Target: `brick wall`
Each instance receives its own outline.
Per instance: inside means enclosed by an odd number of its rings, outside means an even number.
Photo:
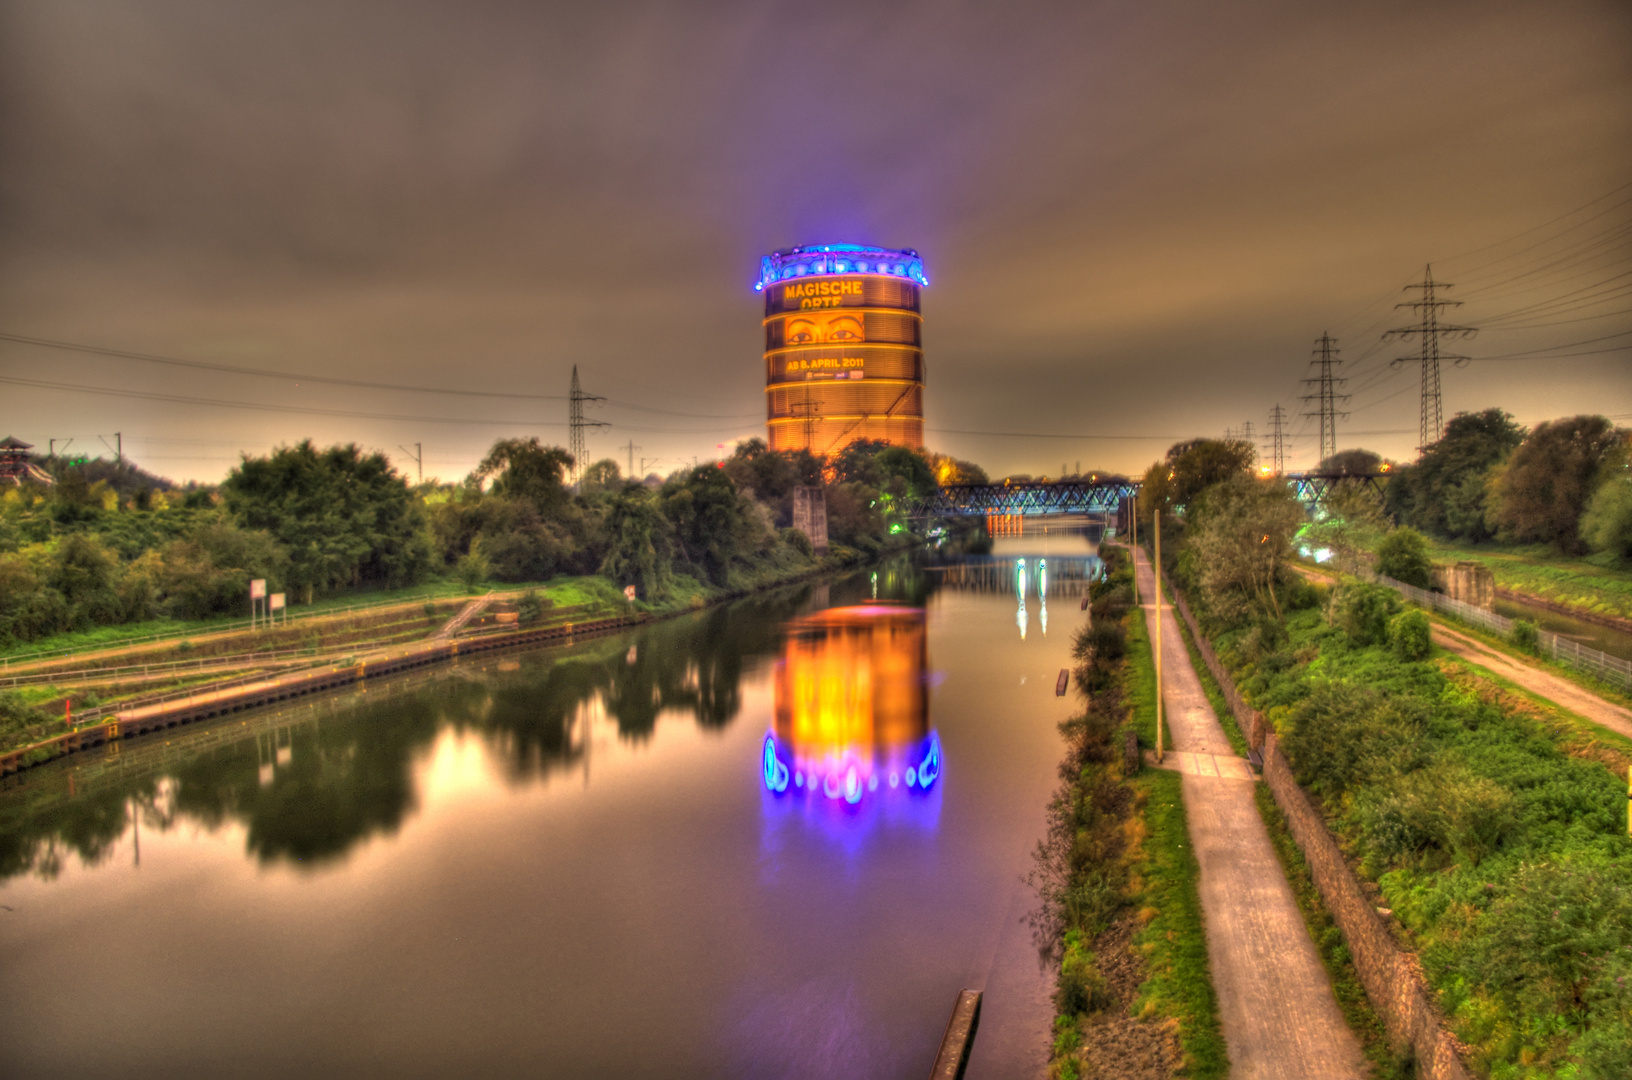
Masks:
[[[1245,703],[1181,596],[1175,591],[1172,596],[1205,662],[1250,744],[1262,754],[1264,779],[1287,820],[1289,829],[1310,867],[1315,887],[1344,937],[1365,990],[1396,1050],[1410,1049],[1416,1060],[1418,1076],[1428,1080],[1466,1080],[1470,1078],[1413,954],[1396,946],[1390,931],[1341,853],[1341,849],[1320,813],[1294,779],[1292,772],[1262,714]]]

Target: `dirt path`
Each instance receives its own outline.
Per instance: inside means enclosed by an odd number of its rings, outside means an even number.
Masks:
[[[1167,720],[1181,769],[1189,835],[1200,867],[1199,891],[1207,930],[1208,951],[1233,1080],[1358,1080],[1367,1072],[1361,1047],[1346,1023],[1256,807],[1253,780],[1235,778],[1236,769],[1216,765],[1236,759],[1190,661],[1178,628],[1178,612],[1165,605],[1162,615],[1163,695]],[[1147,600],[1155,595],[1150,562],[1138,553],[1139,592]],[[1154,604],[1145,604],[1147,623],[1154,619]]]
[[[1504,678],[1584,718],[1625,736],[1632,737],[1632,711],[1609,702],[1574,683],[1516,659],[1477,640],[1436,622],[1432,625],[1433,641],[1447,650]]]
[[[1569,681],[1493,648],[1472,637],[1452,629],[1432,619],[1432,635],[1435,643],[1462,658],[1480,666],[1569,711],[1627,737],[1632,737],[1632,710],[1616,705]],[[1299,566],[1294,566],[1300,575],[1323,584],[1330,584],[1333,580],[1330,576]]]

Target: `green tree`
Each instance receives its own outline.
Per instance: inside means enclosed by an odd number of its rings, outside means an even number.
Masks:
[[[1606,467],[1618,462],[1627,435],[1603,417],[1582,415],[1539,425],[1514,452],[1504,468],[1494,477],[1493,486],[1497,499],[1489,514],[1504,538],[1524,542],[1550,543],[1564,554],[1579,553],[1583,547],[1579,532],[1582,515],[1599,482],[1606,479]]]
[[[1502,410],[1493,408],[1476,413],[1461,413],[1451,419],[1442,437],[1425,449],[1416,463],[1391,469],[1395,477],[1387,486],[1387,508],[1400,522],[1435,535],[1472,542],[1488,539],[1493,533],[1486,523],[1486,484],[1493,467],[1505,460],[1524,440],[1526,430]]]
[[[731,570],[772,542],[766,518],[751,499],[741,494],[723,467],[707,465],[671,476],[659,493],[663,514],[673,526],[682,557],[714,585],[727,585]]]
[[[281,447],[266,458],[245,458],[221,485],[227,505],[239,526],[269,532],[290,554],[289,578],[309,603],[316,592],[365,582],[395,587],[419,581],[430,566],[431,549],[420,503],[382,453],[363,454],[354,443],[318,451],[308,439],[293,447]]]
[[[622,479],[620,468],[616,461],[608,458],[596,462],[585,468],[580,487],[582,492],[588,494],[612,490],[621,485]]]
[[[492,480],[491,491],[497,495],[524,499],[532,503],[547,517],[557,516],[569,503],[570,493],[565,483],[565,475],[574,463],[573,457],[560,447],[542,445],[536,436],[525,439],[509,439],[497,441],[472,475],[479,481]]]
[[[1632,560],[1632,477],[1621,475],[1611,477],[1600,485],[1588,504],[1581,521],[1581,536],[1594,550],[1611,552],[1623,560]]]
[[[95,538],[84,533],[74,533],[58,543],[46,583],[62,595],[69,608],[69,620],[75,627],[121,622],[122,608],[117,591],[121,569],[118,558]]]
[[[601,574],[620,586],[634,585],[639,596],[648,600],[658,600],[667,595],[671,576],[670,570],[674,552],[673,528],[663,514],[656,496],[643,486],[631,485],[613,497],[606,522],[607,553],[600,567]]]
[[[1152,465],[1143,478],[1141,492],[1141,513],[1148,514],[1151,509],[1159,507],[1167,514],[1182,514],[1192,501],[1206,489],[1231,477],[1249,475],[1256,459],[1256,450],[1249,441],[1233,439],[1222,440],[1199,439],[1173,445],[1162,460]]]
[[[1252,612],[1280,621],[1283,615],[1279,592],[1289,579],[1293,538],[1304,521],[1304,512],[1284,483],[1257,480],[1237,472],[1206,490],[1195,502],[1187,542],[1209,610],[1230,621]]]
[[[1401,582],[1425,589],[1430,587],[1432,567],[1425,538],[1413,528],[1402,526],[1388,533],[1377,546],[1377,572]]]

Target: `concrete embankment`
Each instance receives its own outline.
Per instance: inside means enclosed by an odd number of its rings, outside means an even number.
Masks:
[[[643,620],[621,616],[577,623],[564,623],[532,630],[512,631],[457,640],[433,640],[387,654],[367,657],[352,664],[330,666],[214,690],[205,690],[169,701],[126,709],[99,723],[0,754],[0,775],[12,774],[27,767],[96,746],[330,690],[365,680],[412,670],[470,654],[504,648],[579,638],[619,630]]]

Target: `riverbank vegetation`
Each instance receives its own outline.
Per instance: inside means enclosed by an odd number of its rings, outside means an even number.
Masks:
[[[1494,1078],[1601,1078],[1632,1075],[1632,850],[1625,835],[1624,760],[1603,740],[1582,739],[1528,703],[1432,650],[1419,613],[1404,611],[1393,591],[1355,581],[1324,589],[1298,579],[1287,565],[1296,532],[1273,504],[1285,488],[1251,480],[1245,464],[1236,475],[1189,492],[1187,504],[1160,503],[1172,571],[1245,698],[1266,715],[1300,784],[1310,793],[1404,940],[1409,941],[1476,1074]],[[1199,553],[1229,550],[1258,574],[1219,574]],[[1243,516],[1259,527],[1239,529]]]
[[[1068,749],[1061,765],[1062,786],[1050,804],[1048,837],[1038,845],[1032,879],[1041,903],[1032,921],[1039,949],[1058,964],[1055,1035],[1049,1075],[1062,1079],[1101,1075],[1143,1078],[1224,1076],[1228,1067],[1209,971],[1197,884],[1198,868],[1189,846],[1178,774],[1151,772],[1129,776],[1124,755],[1124,733],[1132,728],[1146,744],[1154,742],[1154,673],[1139,611],[1132,608],[1132,564],[1119,549],[1106,549],[1108,577],[1094,586],[1091,619],[1074,638],[1075,680],[1085,700],[1082,713],[1061,725]]]
[[[928,494],[935,482],[929,457],[876,442],[856,442],[830,458],[769,451],[759,439],[743,444],[726,460],[675,473],[658,485],[625,479],[611,460],[589,466],[580,485],[569,485],[570,455],[532,439],[500,440],[463,483],[410,486],[381,455],[350,445],[321,449],[307,442],[243,460],[218,488],[179,491],[132,466],[108,477],[106,463],[61,466],[57,485],[16,487],[0,495],[0,652],[61,635],[119,626],[157,627],[248,615],[249,580],[265,578],[269,592],[287,592],[291,606],[446,585],[473,591],[495,584],[540,583],[565,576],[601,576],[653,606],[694,595],[740,592],[822,566],[859,563],[912,536],[899,500]],[[792,490],[798,484],[826,484],[830,552],[818,560],[805,536],[791,529]]]

